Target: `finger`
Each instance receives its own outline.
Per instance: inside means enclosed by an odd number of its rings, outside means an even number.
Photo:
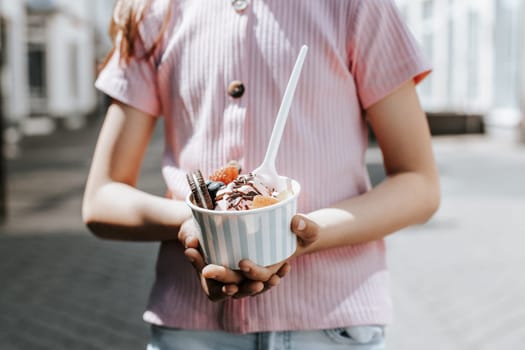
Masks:
[[[271,276],[269,280],[265,283],[265,290],[269,289],[269,288],[277,286],[280,282],[283,277],[287,275],[291,268],[290,264],[287,261],[277,272],[277,273]]]
[[[319,231],[319,225],[305,215],[301,214],[296,214],[292,219],[291,228],[293,232],[297,235],[298,239],[300,245],[304,247],[310,245],[318,239]]]
[[[192,223],[188,222],[186,222],[181,228],[178,233],[178,239],[185,248],[198,248],[199,244],[198,237],[198,233],[196,228]]]
[[[206,287],[205,290],[209,300],[214,301],[218,301],[223,300],[229,297],[229,295],[223,291],[224,287],[224,285],[223,284],[211,279],[204,279]]]
[[[194,248],[196,249],[200,247],[199,241],[197,236],[196,235],[194,236],[187,236],[184,242],[184,247],[187,248]]]
[[[227,295],[229,296],[233,296],[235,294],[239,291],[239,287],[235,284],[227,284],[222,287],[222,292]]]
[[[248,281],[248,280],[239,285],[239,290],[234,296],[233,294],[233,298],[239,298],[256,295],[257,294],[263,291],[265,287],[264,283],[260,281]]]
[[[187,248],[189,249],[185,249],[184,253],[186,257],[198,272],[201,272],[204,268],[206,266],[206,262],[205,262],[203,257],[197,249],[191,248]]]
[[[281,278],[277,275],[272,275],[268,281],[263,283],[264,284],[264,288],[260,291],[252,295],[253,296],[261,294],[269,290],[273,287],[277,286],[280,282]]]
[[[179,242],[185,247],[183,248],[198,248],[199,244],[198,238],[196,234],[195,235],[190,233],[179,231],[178,238]]]
[[[265,282],[275,273],[269,268],[257,265],[248,259],[244,259],[239,262],[239,267],[245,277],[252,280]]]
[[[276,275],[281,278],[282,278],[288,274],[291,269],[291,267],[289,263],[287,262],[277,271]]]
[[[276,286],[280,283],[281,279],[282,278],[277,275],[273,275],[266,283],[268,289]]]
[[[236,284],[240,283],[242,279],[242,275],[238,272],[232,270],[223,266],[211,264],[205,266],[202,270],[202,274],[204,278],[212,279],[225,284]]]

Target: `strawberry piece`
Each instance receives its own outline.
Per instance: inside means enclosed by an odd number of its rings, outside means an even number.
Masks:
[[[228,162],[227,166],[233,166],[237,167],[239,175],[241,173],[242,169],[240,164],[235,160],[232,160]]]
[[[237,166],[232,166],[230,165],[223,168],[217,170],[210,176],[209,177],[210,180],[217,182],[221,182],[227,185],[231,182],[236,179],[239,174],[239,170]]]

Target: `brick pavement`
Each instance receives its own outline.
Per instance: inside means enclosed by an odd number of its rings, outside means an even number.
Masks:
[[[24,143],[20,157],[9,162],[9,191],[10,219],[0,230],[0,282],[0,342],[2,350],[41,349],[143,349],[148,330],[141,320],[141,314],[152,282],[157,244],[109,242],[97,239],[89,234],[80,222],[80,201],[98,124],[85,130],[32,139]],[[525,311],[521,298],[525,293],[525,278],[519,269],[525,262],[521,249],[525,242],[524,229],[518,218],[525,210],[525,148],[483,137],[435,138],[435,149],[443,184],[443,204],[437,215],[427,224],[405,230],[387,239],[397,320],[388,330],[389,349],[468,350],[525,349]],[[139,187],[160,194],[164,191],[158,170],[162,143],[159,138],[148,152]],[[379,153],[371,147],[369,159],[374,178],[381,178]]]

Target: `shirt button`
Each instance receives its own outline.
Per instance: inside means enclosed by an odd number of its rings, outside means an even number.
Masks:
[[[248,4],[248,0],[232,0],[232,2],[231,2],[233,7],[236,11],[241,12],[245,10],[247,8]]]
[[[235,98],[239,98],[244,94],[245,90],[245,88],[242,82],[238,80],[234,80],[229,84],[228,89],[228,93],[231,97]]]

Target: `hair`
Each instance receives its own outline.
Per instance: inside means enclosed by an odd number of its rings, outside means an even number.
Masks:
[[[150,5],[152,0],[139,1],[135,0],[116,0],[112,18],[109,27],[109,36],[112,42],[113,47],[109,53],[101,63],[99,70],[105,67],[117,49],[119,50],[121,63],[127,63],[132,58],[149,59],[158,47],[169,22],[170,15],[170,11],[168,10],[159,32],[151,47],[145,48],[145,52],[143,56],[137,57],[137,43],[144,43],[139,30],[141,21],[143,20],[145,11]]]

